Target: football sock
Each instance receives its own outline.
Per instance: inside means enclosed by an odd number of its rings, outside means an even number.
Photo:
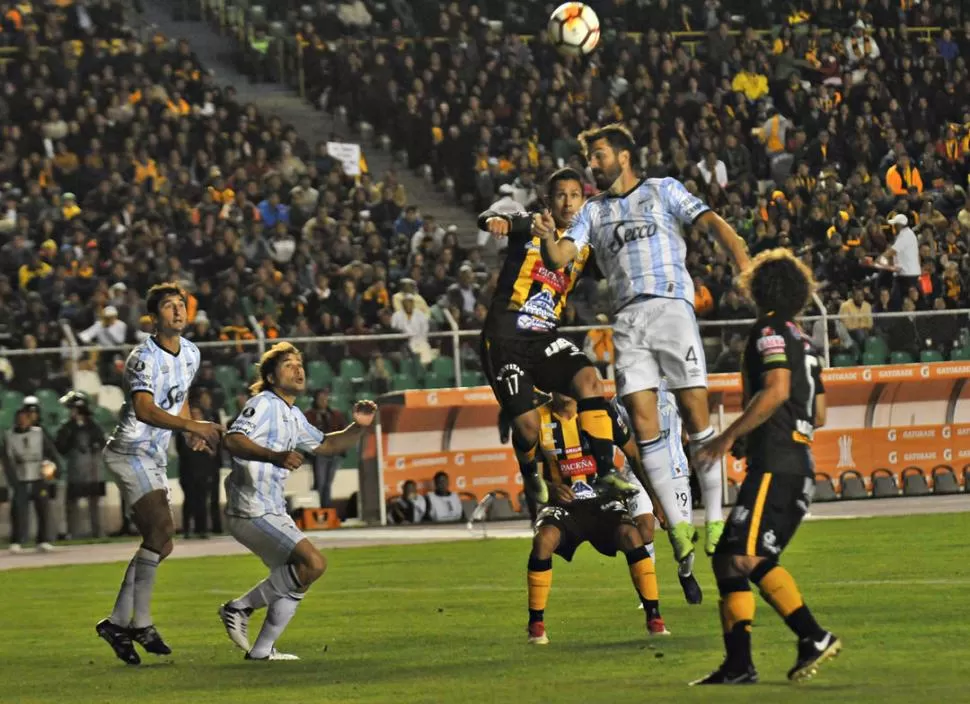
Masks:
[[[683,507],[679,505],[676,495],[678,490],[683,491],[683,482],[676,482],[673,476],[671,458],[666,444],[661,435],[653,439],[638,443],[641,460],[646,474],[663,511],[667,518],[668,530],[677,524],[686,520]],[[687,485],[689,490],[689,479]]]
[[[297,577],[294,565],[286,564],[272,569],[269,576],[256,585],[244,595],[230,602],[228,606],[238,609],[259,609],[270,604],[292,592],[298,592],[302,587]]]
[[[626,553],[626,557],[632,580],[648,618],[652,619],[660,616],[659,603],[659,591],[655,567],[654,563],[646,546],[640,546]]]
[[[109,621],[117,626],[128,627],[130,624],[134,607],[134,587],[136,564],[135,557],[129,563],[127,567],[111,614],[109,617]]]
[[[281,635],[288,624],[295,614],[298,607],[304,596],[302,592],[291,591],[282,597],[275,600],[269,606],[266,617],[256,641],[249,654],[253,658],[264,658],[269,656],[276,641]]]
[[[701,495],[705,510],[705,523],[724,521],[722,504],[723,500],[722,473],[718,462],[706,469],[698,468],[696,474],[701,491]],[[696,455],[696,452],[715,436],[714,428],[709,426],[705,431],[690,435],[690,450],[692,457]]]
[[[615,470],[614,452],[613,422],[609,409],[609,404],[603,397],[593,397],[579,400],[577,404],[579,426],[582,432],[586,435],[594,458],[597,464],[597,476],[603,476]]]
[[[766,561],[761,563],[752,572],[750,578],[759,588],[764,599],[772,606],[798,638],[819,641],[825,637],[826,631],[820,627],[806,605],[792,576],[782,566]]]
[[[656,565],[655,548],[654,543],[650,542],[644,546],[647,551],[649,555]]]
[[[755,612],[755,602],[748,580],[742,576],[734,578],[719,579],[717,583],[721,598],[719,604],[726,655],[725,666],[732,671],[745,670],[751,663],[751,627]]]
[[[543,560],[530,555],[528,563],[527,581],[528,589],[529,623],[540,622],[544,620],[544,611],[547,604],[552,582],[552,558]]]
[[[133,585],[133,615],[131,626],[135,628],[142,628],[152,625],[151,608],[151,601],[157,569],[161,558],[160,554],[141,546],[136,553],[133,561],[135,565]]]

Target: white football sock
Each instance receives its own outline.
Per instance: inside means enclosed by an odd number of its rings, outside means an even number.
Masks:
[[[645,547],[651,559],[653,559],[656,563],[655,551],[655,547],[653,542],[644,545]]]
[[[250,608],[256,610],[271,604],[290,593],[298,591],[301,587],[296,575],[294,565],[287,564],[272,569],[269,576],[256,585],[247,593],[229,603],[230,607],[238,609]]]
[[[130,625],[135,628],[142,628],[152,625],[151,608],[151,602],[157,569],[161,558],[160,554],[143,547],[137,551],[133,561],[135,565],[133,591],[133,606],[134,614]]]
[[[670,482],[676,506],[674,525],[681,522],[692,523],[693,519],[692,498],[689,476],[675,470],[676,476]],[[670,519],[670,513],[668,512],[668,522]]]
[[[692,551],[687,557],[678,564],[678,573],[682,578],[691,575],[694,562],[694,552]]]
[[[135,558],[128,563],[111,615],[109,617],[109,621],[115,625],[127,628],[131,621],[134,604]]]
[[[269,606],[266,617],[256,641],[249,654],[251,658],[265,658],[269,656],[277,639],[281,636],[286,627],[295,614],[304,594],[293,591],[272,602]]]
[[[638,443],[642,464],[656,496],[667,519],[669,528],[682,521],[681,512],[675,493],[672,462],[668,448],[662,437],[658,437],[652,440]]]
[[[705,522],[724,521],[722,505],[723,497],[722,472],[719,460],[709,467],[695,466],[705,511]],[[705,430],[690,436],[690,450],[692,458],[696,456],[696,452],[708,442],[715,437],[715,430],[710,426]]]

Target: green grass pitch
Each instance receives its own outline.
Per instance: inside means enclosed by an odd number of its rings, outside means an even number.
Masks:
[[[0,571],[0,702],[260,703],[293,702],[494,703],[549,702],[829,701],[852,702],[967,701],[965,667],[970,650],[970,628],[965,597],[970,581],[970,513],[812,522],[804,526],[783,558],[822,624],[842,636],[846,649],[808,684],[792,685],[784,677],[794,658],[793,636],[761,599],[752,640],[762,683],[753,687],[694,690],[685,684],[720,664],[721,646],[714,585],[708,561],[698,560],[697,573],[706,593],[703,606],[684,604],[666,540],[658,541],[662,610],[673,636],[648,641],[624,560],[603,558],[586,545],[570,565],[556,559],[547,623],[551,644],[545,648],[525,645],[525,568],[529,545],[525,539],[329,550],[329,571],[308,596],[278,645],[303,657],[300,662],[252,663],[230,644],[215,613],[219,604],[261,579],[265,569],[253,556],[171,560],[161,567],[155,593],[154,620],[175,652],[168,660],[145,655],[142,667],[124,667],[94,632],[94,623],[108,613],[124,566],[120,564]]]

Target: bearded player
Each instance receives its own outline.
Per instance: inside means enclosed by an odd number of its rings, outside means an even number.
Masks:
[[[721,598],[720,611],[726,655],[722,665],[708,676],[691,684],[742,684],[758,682],[751,651],[751,630],[755,609],[752,582],[798,638],[796,661],[787,676],[793,682],[814,677],[820,664],[838,654],[842,646],[840,639],[820,626],[808,608],[791,574],[778,561],[808,511],[814,492],[814,461],[810,449],[817,421],[824,420],[824,404],[817,404],[822,391],[816,383],[818,360],[795,319],[809,301],[814,285],[809,269],[788,250],[776,249],[759,253],[739,283],[757,308],[758,319],[749,334],[742,365],[744,411],[726,430],[702,449],[708,462],[721,457],[744,438],[743,456],[747,459],[747,473],[712,561]]]
[[[689,225],[711,233],[728,252],[740,271],[749,263],[743,241],[732,228],[673,178],[638,178],[633,167],[635,143],[628,129],[616,124],[582,133],[580,139],[601,194],[583,204],[565,234],[559,235],[551,215],[543,214],[535,223],[534,232],[541,241],[542,258],[548,268],[560,268],[587,257],[586,248],[592,245],[598,266],[607,279],[613,305],[617,390],[630,415],[644,467],[666,515],[676,515],[678,510],[672,478],[671,458],[661,433],[657,394],[661,378],[666,376],[687,428],[692,456],[715,435],[709,415],[705,357],[693,308],[693,281],[686,267],[687,247],[683,229]],[[695,462],[706,510],[706,550],[712,553],[724,526],[721,507],[722,481],[719,464]],[[677,561],[684,561],[693,551],[694,528],[681,522],[670,533]]]
[[[545,266],[540,255],[539,239],[532,234],[534,216],[527,213],[511,215],[487,211],[479,217],[479,226],[496,236],[509,237],[509,246],[481,337],[481,355],[483,368],[504,414],[511,421],[513,445],[528,488],[540,503],[548,501],[547,486],[538,478],[536,460],[540,432],[539,416],[534,403],[534,387],[546,392],[560,392],[578,400],[578,423],[588,440],[596,466],[595,489],[630,495],[637,489],[619,474],[613,464],[614,441],[612,420],[600,377],[591,361],[571,340],[558,334],[557,330],[567,297],[589,261],[590,247],[576,248],[576,256],[556,267]],[[554,240],[560,236],[584,203],[583,183],[579,172],[566,168],[553,173],[546,183],[551,206],[549,237]]]

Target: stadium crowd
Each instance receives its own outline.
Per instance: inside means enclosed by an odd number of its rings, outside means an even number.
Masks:
[[[965,308],[970,304],[968,173],[970,169],[970,81],[964,56],[970,45],[970,22],[963,24],[958,3],[811,2],[792,12],[790,3],[667,3],[592,3],[603,23],[603,40],[590,58],[564,60],[540,31],[552,6],[522,2],[504,15],[499,4],[440,3],[436,31],[440,38],[409,41],[326,41],[311,21],[302,25],[310,97],[368,124],[407,152],[409,168],[430,167],[435,181],[453,188],[460,200],[480,210],[499,198],[512,198],[525,207],[535,202],[543,178],[560,165],[583,166],[577,134],[592,125],[621,120],[631,127],[642,149],[638,159],[646,176],[677,176],[733,224],[754,252],[780,245],[797,249],[825,286],[824,299],[830,313],[852,313],[854,288],[873,312]],[[697,313],[707,319],[747,317],[748,310],[736,300],[723,253],[694,237],[689,262],[698,285]],[[928,338],[941,354],[948,354],[967,320],[941,317],[925,331],[908,321],[889,342],[895,350],[917,355]],[[895,257],[902,269],[894,278],[880,258],[907,226],[919,238],[916,256]],[[830,334],[836,349],[858,354],[860,337],[833,322]],[[531,28],[529,40],[499,29],[485,18],[500,18],[511,28]],[[672,33],[686,30],[704,31],[680,40]],[[745,14],[744,23],[731,23],[733,11]],[[779,22],[774,32],[755,31]]]

